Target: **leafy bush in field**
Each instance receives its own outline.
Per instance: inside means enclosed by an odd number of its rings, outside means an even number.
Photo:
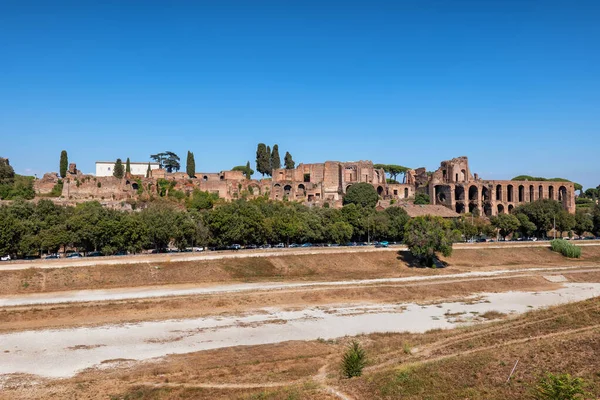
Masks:
[[[583,379],[579,378],[575,378],[568,374],[561,374],[555,375],[551,373],[546,373],[539,381],[537,386],[533,390],[533,397],[537,400],[570,400],[583,399],[586,394],[584,390],[585,383]]]
[[[357,377],[362,375],[362,371],[365,366],[366,360],[366,355],[364,350],[357,341],[353,341],[348,348],[346,352],[343,357],[342,364],[342,369],[344,376],[348,378]]]
[[[574,245],[562,239],[556,239],[551,242],[551,247],[553,251],[561,253],[564,256],[570,258],[580,258],[581,254],[581,248]]]

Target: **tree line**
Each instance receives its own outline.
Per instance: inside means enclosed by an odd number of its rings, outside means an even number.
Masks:
[[[274,145],[272,151],[270,146],[268,146],[263,143],[259,143],[257,146],[256,157],[256,170],[263,175],[272,176],[272,171],[281,168],[281,159],[279,153],[279,148],[277,144]],[[286,152],[284,159],[284,167],[287,169],[295,169],[295,162],[289,152]]]

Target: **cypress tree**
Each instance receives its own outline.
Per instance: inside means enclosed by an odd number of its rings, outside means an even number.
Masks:
[[[125,172],[127,175],[131,174],[131,169],[129,156],[126,161],[126,165]]]
[[[269,172],[270,159],[270,155],[267,151],[267,148],[264,143],[259,143],[257,147],[256,158],[256,170],[263,175],[263,176]]]
[[[67,173],[68,165],[68,157],[67,152],[66,150],[62,150],[60,157],[60,177],[65,178]]]
[[[186,167],[186,171],[188,175],[191,179],[195,177],[195,168],[196,170],[194,155],[192,152],[188,151],[187,156]]]
[[[275,170],[281,168],[281,160],[279,155],[278,146],[279,145],[275,144],[272,151],[271,156],[271,170]]]
[[[272,176],[271,159],[271,150],[270,146],[267,146],[266,151],[266,161],[265,163],[266,167],[265,174],[269,175],[267,176]]]
[[[149,162],[148,165],[148,166],[146,174],[146,178],[150,178],[152,173],[151,166]]]
[[[295,167],[295,162],[292,158],[291,154],[288,152],[286,152],[284,159],[285,168],[288,169],[294,169]]]
[[[122,179],[124,175],[124,167],[120,158],[118,158],[115,163],[113,170],[113,176],[119,179]]]
[[[253,172],[250,166],[250,162],[248,161],[246,165],[246,169],[245,174],[247,179],[250,180]]]

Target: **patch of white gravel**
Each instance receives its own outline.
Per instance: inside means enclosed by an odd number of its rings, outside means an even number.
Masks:
[[[275,343],[292,340],[314,340],[320,338],[327,339],[378,332],[410,332],[421,333],[434,328],[452,328],[465,323],[474,323],[481,320],[478,316],[490,310],[505,313],[520,313],[533,309],[583,300],[600,295],[600,283],[566,283],[560,289],[542,292],[524,292],[486,293],[471,296],[472,301],[420,305],[412,303],[404,304],[354,305],[335,307],[313,307],[295,311],[289,311],[273,308],[259,310],[254,314],[235,316],[158,321],[80,328],[25,331],[0,335],[0,374],[24,373],[54,378],[69,377],[86,368],[106,366],[107,362],[120,359],[147,360],[172,354],[179,354],[242,345],[255,345]]]

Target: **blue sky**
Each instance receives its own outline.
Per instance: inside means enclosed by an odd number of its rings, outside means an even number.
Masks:
[[[31,174],[57,170],[60,150],[64,149],[83,172],[94,172],[94,161],[130,157],[132,161],[148,161],[149,155],[169,149],[184,158],[188,149],[195,153],[198,171],[220,171],[255,159],[256,143],[279,144],[281,155],[290,150],[296,162],[346,161],[363,159],[433,169],[443,160],[466,154],[474,172],[487,179],[508,179],[519,174],[567,177],[588,187],[600,185],[600,23],[600,1],[505,0],[501,1],[400,1],[140,1],[45,1],[5,0],[0,2],[0,156],[9,157],[17,172]]]

